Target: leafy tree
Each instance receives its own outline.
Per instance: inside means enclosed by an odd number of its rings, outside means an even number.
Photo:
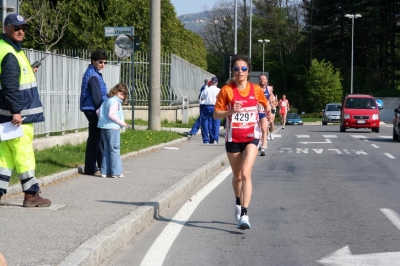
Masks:
[[[331,102],[340,102],[342,98],[343,94],[343,88],[342,90],[340,71],[334,68],[332,64],[323,60],[319,63],[317,59],[313,59],[307,76],[306,85],[307,90],[308,94],[308,104],[311,111],[315,111],[320,110],[324,107],[326,103]]]
[[[63,4],[59,4],[55,7],[52,2],[39,0],[33,0],[21,3],[21,11],[26,17],[26,21],[30,24],[29,31],[26,32],[30,36],[34,43],[30,42],[32,46],[44,46],[44,50],[48,51],[62,39],[66,30],[69,20],[70,11],[65,10]]]

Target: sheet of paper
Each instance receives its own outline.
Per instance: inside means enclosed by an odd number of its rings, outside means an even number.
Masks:
[[[22,127],[20,126],[16,126],[10,122],[5,122],[7,123],[1,123],[0,126],[0,140],[4,141],[20,137],[24,135],[23,132]]]

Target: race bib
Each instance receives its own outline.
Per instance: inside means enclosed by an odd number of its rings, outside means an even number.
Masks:
[[[237,113],[233,115],[232,116],[231,127],[234,128],[242,128],[242,129],[246,128],[250,128],[255,126],[257,122],[257,118],[258,114],[257,107],[246,107],[242,109]]]

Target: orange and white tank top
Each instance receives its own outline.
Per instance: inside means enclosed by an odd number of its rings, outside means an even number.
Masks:
[[[232,115],[227,117],[226,140],[228,142],[249,142],[255,139],[260,139],[260,135],[261,133],[259,123],[259,118],[257,106],[257,100],[255,96],[254,89],[254,85],[250,82],[250,89],[249,94],[245,97],[241,96],[235,84],[233,86],[233,97],[231,103],[227,107],[228,110],[232,110],[234,103],[239,102],[243,105],[240,111]]]

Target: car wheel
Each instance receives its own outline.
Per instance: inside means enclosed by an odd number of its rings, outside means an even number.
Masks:
[[[380,129],[379,127],[377,129],[376,127],[374,131],[376,132],[374,133],[379,133]]]
[[[396,132],[394,126],[393,128],[393,140],[399,140],[399,136]]]
[[[340,125],[340,132],[346,132],[346,128],[344,126]]]

